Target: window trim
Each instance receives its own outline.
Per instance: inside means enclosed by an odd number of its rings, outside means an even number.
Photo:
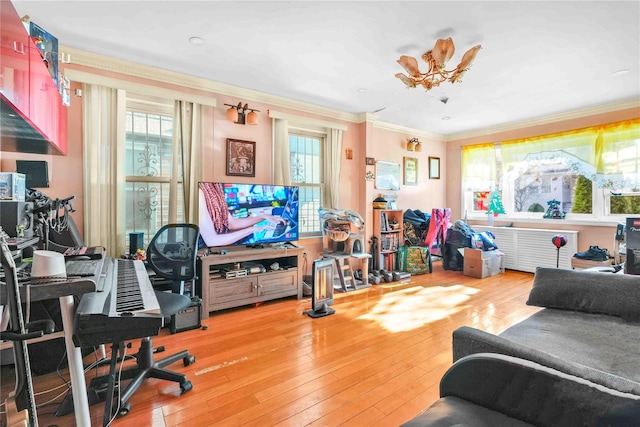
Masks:
[[[320,192],[320,200],[322,204],[326,183],[324,179],[324,145],[327,136],[326,129],[309,129],[309,126],[303,127],[289,124],[287,135],[288,139],[292,136],[311,138],[319,140],[320,156],[320,163],[319,167],[320,177],[320,182],[316,183],[304,183],[292,182],[291,184],[299,187],[314,188],[319,188]],[[319,229],[311,232],[299,232],[299,238],[313,238],[322,237],[322,224],[319,223]]]
[[[174,116],[174,100],[153,96],[149,96],[137,93],[127,93],[125,104],[125,116],[131,113],[171,118],[173,124]],[[176,183],[178,187],[176,197],[180,195],[180,189],[183,184],[184,178],[181,170],[175,171],[174,164],[171,167],[172,172],[171,176],[159,175],[152,176],[144,175],[131,175],[123,174],[125,187],[129,184],[133,186],[134,190],[137,185],[154,184],[160,186],[169,185],[168,190],[170,194],[172,190],[172,183]],[[172,130],[171,153],[172,159],[172,163],[175,163],[174,159],[178,150],[176,140]],[[157,227],[154,233],[145,233],[145,239],[148,243],[160,227]],[[123,236],[128,234],[126,212],[123,221],[124,231]],[[124,145],[122,148],[125,153],[130,140],[126,135],[123,141]],[[153,219],[149,224],[149,230],[156,228]],[[128,250],[129,241],[125,237],[124,248]],[[166,210],[169,217],[169,222],[173,221],[170,219],[171,213],[167,206]],[[184,210],[181,208],[181,215],[184,215]]]

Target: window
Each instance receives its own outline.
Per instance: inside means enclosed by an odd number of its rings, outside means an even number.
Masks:
[[[171,101],[166,102],[131,99],[127,99],[126,123],[125,174],[126,210],[125,214],[126,234],[125,246],[128,250],[128,236],[130,232],[144,232],[145,247],[161,226],[170,222],[183,222],[183,194],[181,190],[182,178],[180,152],[173,145],[173,105]],[[177,218],[170,218],[169,206],[174,197],[177,205]]]
[[[551,201],[557,201],[569,219],[609,219],[620,221],[615,215],[640,214],[640,119],[526,139],[463,147],[462,159],[463,179],[463,212],[473,215],[482,213],[482,203],[478,204],[478,197],[496,188],[500,190],[507,216],[514,218],[541,218],[540,212],[546,211]]]
[[[292,183],[299,186],[300,226],[301,235],[316,235],[321,233],[321,228],[318,210],[322,205],[323,187],[324,183],[322,173],[323,169],[322,160],[322,146],[324,138],[313,134],[300,132],[296,133],[289,132],[289,143],[291,178]]]

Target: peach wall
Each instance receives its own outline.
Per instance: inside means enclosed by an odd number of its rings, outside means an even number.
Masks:
[[[446,192],[446,204],[452,208],[452,221],[462,218],[461,205],[461,146],[530,137],[576,129],[619,121],[638,117],[639,112],[637,108],[629,109],[583,117],[540,125],[505,131],[462,139],[449,141],[446,145],[447,159],[447,168],[445,194]],[[563,224],[561,220],[549,220],[543,223],[534,223],[523,221],[499,221],[499,216],[496,225],[505,225],[513,223],[515,227],[569,230],[578,230],[578,251],[587,250],[590,245],[596,245],[613,250],[613,236],[615,232],[615,225],[607,223],[600,226],[568,224]],[[480,222],[468,221],[472,225]]]
[[[361,131],[361,125],[280,107],[276,107],[247,99],[241,99],[259,111],[259,126],[239,125],[227,121],[225,103],[235,105],[239,102],[239,98],[214,94],[218,107],[204,107],[203,118],[205,133],[202,160],[204,180],[221,181],[270,183],[272,179],[272,122],[268,115],[268,110],[272,108],[285,113],[344,124],[348,129],[343,134],[343,149],[341,154],[340,199],[340,209],[349,209],[362,212],[366,205],[361,195],[365,192],[364,171],[364,160],[365,146]],[[67,156],[59,156],[5,152],[1,152],[0,161],[0,171],[16,171],[16,159],[45,160],[49,162],[50,187],[41,191],[51,198],[64,198],[75,194],[74,207],[78,210],[72,216],[83,234],[83,201],[82,148],[82,105],[81,98],[72,97],[68,113],[68,140],[69,148]],[[226,175],[226,142],[227,138],[256,141],[256,177],[248,178]],[[192,89],[77,65],[69,64],[67,68],[91,73],[97,75],[209,97],[213,94]],[[305,239],[302,244],[310,247],[310,256],[323,249],[321,239]],[[344,153],[345,148],[353,149],[353,159],[348,161]],[[82,85],[73,81],[71,91]]]
[[[361,213],[367,225],[372,223],[372,200],[380,193],[396,193],[398,208],[404,210],[411,208],[428,212],[437,207],[448,207],[452,209],[452,221],[461,218],[460,148],[464,145],[526,137],[561,131],[637,117],[639,111],[632,109],[562,121],[445,142],[418,134],[390,129],[376,125],[375,120],[353,123],[245,99],[251,107],[259,110],[259,126],[237,125],[226,121],[224,103],[237,104],[238,98],[125,75],[69,63],[69,68],[94,74],[198,95],[215,97],[218,107],[204,107],[205,137],[202,160],[205,180],[249,182],[270,182],[272,174],[271,120],[267,111],[272,108],[285,113],[342,123],[348,126],[343,139],[343,150],[341,154],[340,208],[354,210]],[[75,219],[82,233],[83,215],[82,150],[82,111],[80,99],[73,97],[68,116],[69,152],[68,156],[57,156],[2,152],[0,158],[0,171],[15,171],[15,159],[48,160],[51,187],[42,191],[52,198],[62,198],[75,195]],[[377,190],[373,181],[365,181],[364,176],[367,171],[375,172],[375,167],[365,165],[365,156],[402,165],[404,156],[418,158],[418,186],[402,185],[399,191]],[[227,177],[225,171],[226,138],[255,141],[258,161],[255,178]],[[605,248],[611,246],[613,230],[608,227],[578,226],[555,223],[554,228],[566,227],[581,231],[579,245],[581,250],[594,243]],[[440,157],[441,179],[431,181],[428,177],[428,156]],[[321,239],[305,239],[301,242],[312,257],[323,248]],[[417,136],[424,147],[421,152],[406,152],[406,141]],[[516,223],[517,226],[536,228],[552,228],[547,224]],[[353,160],[347,160],[343,151],[348,148],[353,149]],[[367,246],[372,232],[368,228],[364,234]],[[77,83],[72,83],[72,91],[81,86]]]
[[[405,211],[409,209],[419,209],[429,214],[433,208],[445,207],[445,197],[444,193],[446,165],[446,147],[443,142],[415,134],[405,133],[377,127],[369,122],[366,127],[366,156],[383,161],[401,164],[401,185],[398,191],[375,189],[375,181],[365,181],[366,193],[365,200],[366,206],[365,210],[366,214],[365,220],[368,224],[372,224],[373,214],[372,201],[381,194],[397,194],[397,208]],[[412,157],[418,159],[418,185],[403,185],[403,157]],[[428,156],[441,158],[441,179],[428,179]],[[407,141],[415,136],[422,142],[422,152],[406,151]],[[375,166],[365,166],[365,172],[369,170],[375,173]],[[368,242],[373,232],[369,228],[366,235]],[[364,163],[364,157],[358,161]],[[360,178],[364,178],[364,172]]]

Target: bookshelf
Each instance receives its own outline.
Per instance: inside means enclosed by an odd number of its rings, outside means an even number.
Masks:
[[[377,268],[390,271],[397,270],[397,258],[398,248],[404,243],[403,234],[403,214],[402,210],[381,209],[374,209],[373,227],[373,236],[378,238],[378,253],[374,254],[377,262]]]

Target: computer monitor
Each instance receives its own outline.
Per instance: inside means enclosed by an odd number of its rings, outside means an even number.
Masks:
[[[331,258],[320,258],[313,261],[313,281],[312,304],[311,310],[307,312],[309,317],[316,318],[334,314],[335,310],[328,307],[333,304],[333,281],[335,260]]]

